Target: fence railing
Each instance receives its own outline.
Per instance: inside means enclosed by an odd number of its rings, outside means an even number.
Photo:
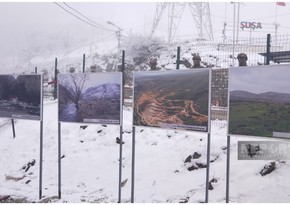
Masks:
[[[226,119],[226,110],[221,111],[215,108],[219,107],[222,109],[227,107],[228,85],[228,68],[238,66],[238,61],[237,57],[238,53],[246,53],[248,58],[247,62],[247,66],[255,66],[267,64],[268,61],[271,64],[276,63],[270,61],[268,54],[272,52],[290,52],[290,35],[272,36],[268,35],[262,38],[241,38],[235,43],[232,39],[226,39],[219,42],[197,41],[190,44],[190,48],[181,46],[180,53],[175,54],[180,50],[176,49],[169,49],[168,59],[175,55],[175,59],[169,59],[168,61],[178,63],[177,58],[185,59],[192,63],[191,53],[199,53],[201,57],[201,62],[204,67],[212,67],[212,89],[211,98],[212,106],[216,106],[212,111],[212,119],[219,119],[221,120]],[[69,72],[69,67],[73,66],[76,68],[76,72],[80,72],[84,69],[83,66],[86,65],[86,67],[95,62],[92,57],[88,56],[84,58],[81,57],[73,59],[78,61],[76,63],[70,62],[66,58],[67,65],[63,63],[64,59],[60,59],[58,66],[61,73],[65,72]],[[131,72],[135,69],[143,70],[137,66],[132,69],[132,65],[126,65],[124,73]],[[51,65],[48,69],[53,70],[52,73],[55,73],[55,67],[52,60]],[[132,75],[126,75],[126,77],[132,77]],[[180,65],[181,69],[185,65]],[[50,92],[51,88],[46,90]],[[113,63],[118,63],[117,60]],[[150,69],[149,64],[148,65],[148,69]],[[264,53],[264,56],[260,55]],[[43,66],[41,63],[39,66]],[[87,67],[85,70],[89,70]],[[117,65],[113,67],[118,67]]]

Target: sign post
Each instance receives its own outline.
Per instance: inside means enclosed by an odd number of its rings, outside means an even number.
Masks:
[[[120,139],[119,156],[119,182],[118,199],[118,203],[121,203],[122,193],[122,185],[121,187],[122,181],[122,164],[123,152],[122,154],[123,148],[122,150],[123,144],[123,127],[121,123],[120,128]],[[122,54],[122,66],[121,70],[122,76],[122,80],[121,87],[122,85],[122,90],[124,90],[124,83],[123,78],[124,74],[125,60],[125,52],[123,49]],[[122,97],[120,98],[122,99],[120,103],[121,103],[121,106],[120,119],[123,119],[123,112],[124,100],[124,96],[121,92]]]
[[[12,128],[13,134],[13,138],[17,137],[16,136],[15,131],[15,126],[14,119],[22,119],[40,121],[40,146],[39,169],[39,200],[42,196],[42,172],[43,150],[43,76],[35,74],[23,75],[14,75],[0,75],[0,79],[1,85],[0,92],[2,93],[0,97],[0,118],[7,118],[11,119]]]
[[[135,183],[134,177],[135,173],[135,126],[152,127],[157,128],[192,131],[206,133],[207,133],[207,155],[206,178],[205,202],[208,202],[209,178],[210,156],[210,123],[211,89],[211,69],[205,68],[189,70],[184,70],[144,72],[134,72],[134,98],[132,144],[132,169],[131,202],[134,203]],[[196,113],[191,115],[183,114],[185,113]],[[150,85],[146,83],[150,81]]]
[[[58,197],[61,198],[61,177],[62,173],[61,164],[61,123],[80,123],[103,124],[120,125],[120,136],[119,169],[118,192],[118,202],[121,203],[122,159],[123,130],[122,123],[123,106],[122,95],[123,86],[122,85],[122,72],[114,72],[112,73],[89,73],[67,74],[60,74],[58,77],[58,148]]]
[[[290,74],[289,65],[265,66],[238,67],[230,69],[229,75],[228,122],[227,155],[226,192],[226,202],[229,203],[230,171],[230,138],[235,135],[244,136],[267,137],[274,139],[290,139],[290,111],[290,98],[290,85],[288,77]],[[267,150],[262,147],[261,150],[260,157],[265,157],[263,155]],[[259,157],[255,156],[258,160]],[[243,111],[241,115],[241,110]]]

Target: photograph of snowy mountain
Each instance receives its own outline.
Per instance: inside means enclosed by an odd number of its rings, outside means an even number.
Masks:
[[[194,69],[196,70],[179,71],[134,72],[134,125],[165,128],[174,129],[178,129],[208,132],[208,114],[209,92],[209,69]]]
[[[115,73],[93,73],[65,74],[59,75],[58,79],[59,99],[59,122],[82,122],[91,123],[114,124],[120,124],[121,96],[121,92],[122,78],[121,73],[113,72]]]
[[[230,71],[230,84],[229,91],[230,89],[229,104],[229,133],[233,134],[272,137],[283,137],[290,138],[290,84],[289,80],[290,72],[289,65],[280,65],[276,66],[271,66],[240,68],[232,68]]]
[[[35,120],[40,120],[41,118],[42,91],[41,75],[0,75],[0,117],[7,118],[13,118]]]

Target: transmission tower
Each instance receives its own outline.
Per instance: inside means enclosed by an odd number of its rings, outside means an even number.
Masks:
[[[168,8],[168,41],[170,42],[172,41],[174,37],[181,19],[186,5],[188,5],[190,9],[192,15],[200,38],[206,38],[210,40],[213,40],[212,26],[211,21],[211,17],[210,12],[209,3],[203,2],[188,2],[178,3],[174,2],[176,3],[157,3],[157,5],[153,23],[153,26],[151,32],[151,37],[152,37],[155,31],[158,24],[159,23],[166,8]]]

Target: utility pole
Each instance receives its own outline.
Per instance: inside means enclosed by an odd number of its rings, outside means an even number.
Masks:
[[[118,42],[118,54],[120,54],[121,48],[121,30],[120,27],[118,31],[116,31],[116,35]]]
[[[117,28],[118,30],[115,32],[117,40],[118,40],[118,57],[120,55],[121,47],[121,35],[122,37],[121,32],[122,31],[124,30],[120,28],[120,27],[109,21],[107,21],[107,23]]]
[[[225,1],[224,5],[225,3],[225,12],[223,29],[222,33],[223,37],[223,42],[224,44],[227,37],[226,34],[227,18],[227,4]]]
[[[237,2],[238,6],[237,22],[237,29],[236,42],[238,45],[239,37],[239,28],[240,14],[240,2]]]
[[[233,67],[234,65],[235,60],[234,62],[235,51],[235,32],[236,34],[235,30],[236,26],[235,28],[236,18],[235,19],[236,15],[236,2],[233,2],[233,8],[234,6],[233,13],[233,52],[232,56],[233,58],[232,63]]]

